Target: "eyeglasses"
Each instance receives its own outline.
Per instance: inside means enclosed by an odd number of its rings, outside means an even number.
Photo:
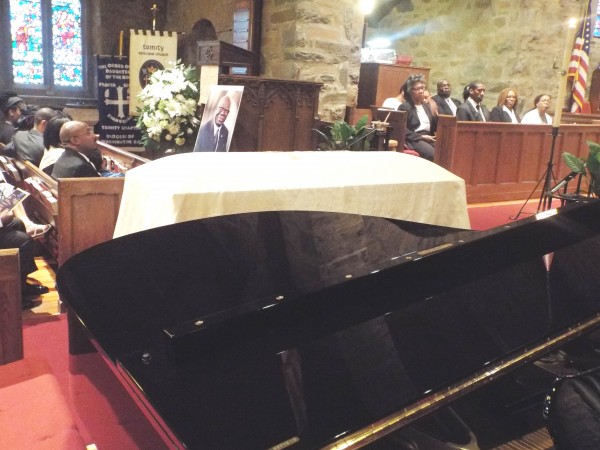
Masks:
[[[229,113],[230,111],[230,110],[223,107],[218,107],[217,110],[217,114],[224,113]]]
[[[416,91],[424,91],[425,89],[425,87],[423,86],[419,86],[411,88],[411,90]]]

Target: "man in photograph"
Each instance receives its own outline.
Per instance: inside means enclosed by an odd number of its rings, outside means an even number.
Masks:
[[[231,108],[231,99],[227,96],[223,96],[219,101],[213,118],[202,124],[199,130],[199,135],[194,150],[195,152],[202,151],[206,151],[223,152],[227,151],[228,130],[224,123],[228,116]]]

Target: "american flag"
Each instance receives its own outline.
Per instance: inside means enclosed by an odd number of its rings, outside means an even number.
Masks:
[[[587,79],[589,64],[590,43],[591,29],[591,6],[592,0],[589,0],[586,13],[582,21],[575,40],[571,56],[568,72],[568,77],[573,77],[572,99],[571,112],[582,112],[585,101],[585,94],[587,87]]]

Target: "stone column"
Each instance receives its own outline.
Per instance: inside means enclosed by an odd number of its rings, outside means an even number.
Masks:
[[[346,106],[356,106],[358,78],[360,67],[360,52],[364,20],[357,7],[358,2],[351,0],[339,0],[335,2],[326,2],[315,0],[265,0],[263,8],[263,37],[261,66],[265,77],[323,82],[324,84],[320,97],[319,113],[322,120],[331,121],[344,118]]]

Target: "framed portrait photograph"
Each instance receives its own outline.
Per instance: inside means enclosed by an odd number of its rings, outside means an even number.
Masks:
[[[244,87],[238,86],[215,85],[210,87],[207,103],[203,114],[194,149],[194,152],[227,152],[229,149],[236,122]]]

